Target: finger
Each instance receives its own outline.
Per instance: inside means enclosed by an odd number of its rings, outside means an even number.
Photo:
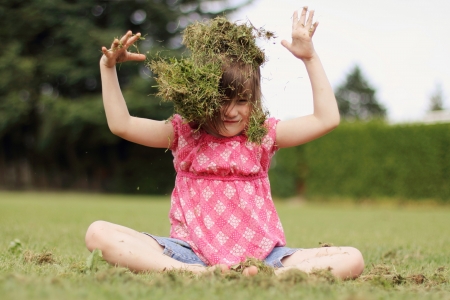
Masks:
[[[147,57],[143,54],[133,53],[129,53],[127,57],[127,60],[138,61],[144,61],[146,58]]]
[[[120,41],[122,45],[125,45],[127,41],[130,37],[132,34],[133,33],[129,30],[121,39]]]
[[[114,48],[114,42],[109,50],[108,48],[107,50],[107,48],[103,46],[101,49],[102,53],[107,57],[109,58],[112,57],[113,53],[115,52],[116,48]]]
[[[315,22],[312,26],[309,32],[310,32],[310,37],[311,37],[313,36],[315,32],[317,27],[318,27],[319,23],[320,22]]]
[[[290,50],[291,46],[291,43],[290,43],[286,40],[282,40],[281,42],[282,46],[283,46],[290,51],[292,50]]]
[[[131,37],[124,46],[126,48],[127,48],[137,41],[141,36],[140,32],[139,34],[138,32],[137,34]]]
[[[309,13],[308,18],[306,23],[306,27],[309,28],[311,28],[312,24],[313,24],[314,10],[311,10]]]
[[[294,11],[292,18],[292,31],[294,31],[298,22],[298,11]]]
[[[301,13],[300,20],[299,19],[300,24],[304,25],[305,24],[306,16],[308,9],[308,7],[306,6],[304,6]]]
[[[101,50],[104,55],[109,56],[109,54],[110,54],[108,49],[106,47],[102,47]]]
[[[115,39],[114,40],[111,46],[111,50],[115,50],[115,49],[119,48],[120,42],[117,38]]]

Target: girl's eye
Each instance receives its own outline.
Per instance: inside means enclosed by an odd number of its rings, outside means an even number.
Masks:
[[[237,101],[239,102],[237,103],[241,104],[245,104],[249,101],[246,99],[241,99]]]

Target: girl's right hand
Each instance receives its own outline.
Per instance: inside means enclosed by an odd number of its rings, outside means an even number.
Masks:
[[[134,53],[128,51],[128,48],[136,42],[142,34],[138,33],[134,36],[130,30],[119,40],[116,38],[113,42],[110,49],[103,47],[102,48],[103,55],[101,59],[101,64],[109,68],[115,67],[116,63],[120,63],[128,61],[144,61],[146,57],[144,54]]]

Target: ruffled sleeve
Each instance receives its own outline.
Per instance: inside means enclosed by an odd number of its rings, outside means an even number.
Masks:
[[[262,146],[266,152],[267,151],[270,157],[279,149],[276,143],[276,127],[278,123],[281,120],[273,118],[268,118],[265,123],[268,129],[268,131],[267,135],[263,138],[262,145]]]
[[[178,146],[178,141],[180,132],[180,128],[182,124],[182,119],[180,115],[176,114],[171,118],[170,122],[171,121],[173,128],[174,135],[173,140],[171,143],[170,151],[171,150],[175,152]]]

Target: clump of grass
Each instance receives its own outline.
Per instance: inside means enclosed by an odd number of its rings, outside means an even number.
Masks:
[[[320,247],[333,247],[334,245],[333,243],[323,242],[319,242]]]
[[[146,63],[155,75],[159,90],[158,95],[165,101],[173,102],[175,112],[181,115],[186,122],[195,122],[199,128],[214,119],[219,113],[225,97],[224,92],[219,89],[223,72],[224,62],[228,60],[236,60],[252,66],[256,68],[262,65],[266,60],[264,53],[256,44],[256,38],[273,38],[274,34],[261,28],[257,29],[253,25],[232,23],[223,17],[218,17],[208,22],[197,22],[187,27],[184,32],[183,43],[189,51],[190,55],[179,59],[174,58],[166,59],[159,57]],[[267,133],[267,128],[263,125],[268,113],[260,109],[253,109],[250,118],[246,133],[249,141],[260,144],[263,138]],[[254,99],[258,102],[262,99]]]
[[[403,275],[396,271],[394,267],[382,264],[377,265],[373,265],[371,270],[365,275],[361,276],[358,280],[360,281],[369,282],[379,285],[387,287],[391,287],[397,285],[407,284],[418,285],[426,285],[427,287],[431,287],[436,286],[442,284],[446,284],[448,281],[445,272],[445,268],[441,267],[436,270],[432,275],[428,277],[421,273],[415,274]]]
[[[258,108],[257,108],[253,110],[251,115],[249,119],[249,123],[246,130],[246,134],[248,138],[249,141],[252,142],[261,143],[263,137],[267,134],[268,130],[264,125],[264,123],[267,117],[268,113]]]
[[[28,263],[33,263],[42,265],[43,264],[49,264],[57,262],[54,258],[53,253],[50,251],[45,250],[41,253],[35,253],[30,250],[28,250],[24,252],[23,257],[24,261]]]
[[[187,122],[196,122],[200,125],[204,124],[211,120],[220,109],[222,96],[218,88],[221,77],[221,66],[217,64],[211,64],[198,65],[189,59],[179,59],[172,58],[167,60],[162,59],[153,61],[150,64],[152,71],[158,75],[157,79],[159,91],[157,95],[167,101],[173,102],[175,112],[179,113]]]
[[[328,267],[330,268],[324,269],[313,269],[309,274],[309,276],[317,278],[320,281],[324,281],[328,283],[334,283],[338,280],[337,279],[332,273],[332,268]]]
[[[231,266],[230,270],[240,273],[242,273],[245,268],[252,266],[256,266],[258,270],[258,274],[274,275],[274,269],[271,267],[267,265],[262,261],[255,258],[248,257],[245,261],[243,261],[238,264]]]
[[[301,283],[306,283],[310,281],[310,278],[308,274],[300,270],[296,269],[292,269],[282,273],[279,277],[279,281],[285,283],[292,284],[290,285],[295,285]]]
[[[224,17],[218,17],[209,22],[197,22],[187,27],[184,33],[183,40],[183,44],[191,51],[193,60],[198,63],[203,63],[212,61],[220,61],[223,56],[231,57],[235,57],[244,63],[253,65],[256,67],[261,66],[266,60],[264,53],[256,44],[256,38],[261,38],[270,39],[274,37],[274,34],[262,28],[257,29],[252,24],[243,24],[239,25],[229,21]]]

